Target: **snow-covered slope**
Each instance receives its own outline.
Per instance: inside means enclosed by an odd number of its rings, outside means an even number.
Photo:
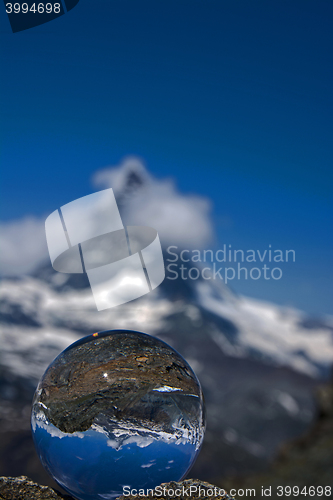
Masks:
[[[119,307],[101,312],[97,311],[89,288],[58,290],[37,278],[27,277],[20,280],[3,280],[0,286],[0,320],[1,364],[9,369],[26,376],[40,377],[43,371],[54,356],[79,337],[97,331],[120,328],[142,331],[155,335],[167,330],[172,315],[179,314],[185,315],[194,326],[205,322],[205,332],[226,356],[256,359],[269,364],[288,367],[313,377],[319,377],[328,373],[333,361],[333,319],[327,316],[321,323],[311,324],[305,314],[297,310],[279,307],[273,304],[244,297],[237,297],[223,287],[213,287],[206,282],[196,282],[192,291],[193,297],[191,301],[185,296],[174,300],[160,289],[137,300]]]
[[[333,318],[328,316],[317,322],[313,322],[302,312],[292,308],[280,307],[274,304],[245,297],[240,297],[225,301],[206,283],[199,282],[196,289],[198,294],[198,303],[206,310],[233,323],[237,329],[237,334],[233,342],[228,341],[224,336],[218,333],[214,334],[214,340],[223,351],[231,356],[249,357],[258,355],[267,362],[283,366],[288,366],[297,371],[302,372],[314,377],[318,377],[328,373],[333,362]]]

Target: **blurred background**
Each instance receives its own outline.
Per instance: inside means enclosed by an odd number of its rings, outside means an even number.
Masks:
[[[332,67],[331,2],[320,0],[316,2],[189,0],[154,2],[150,0],[82,1],[67,14],[45,25],[13,34],[3,7],[0,12],[1,60],[1,182],[0,241],[1,257],[0,432],[0,475],[26,475],[45,484],[53,484],[40,465],[32,443],[29,426],[31,399],[39,378],[54,357],[77,338],[101,330],[127,327],[156,335],[176,348],[190,363],[202,383],[207,405],[207,432],[201,454],[189,475],[223,486],[278,481],[291,485],[329,484],[333,464],[332,393],[330,381],[333,352],[332,281]],[[282,270],[281,279],[245,279],[245,274],[225,284],[222,279],[175,279],[168,271],[164,282],[153,293],[114,309],[97,313],[86,276],[54,273],[49,260],[44,231],[45,218],[64,203],[108,187],[113,187],[124,224],[150,225],[158,230],[166,259],[170,258],[167,248],[195,250],[233,248],[262,254],[269,250],[295,250],[295,261],[263,262]],[[243,266],[263,268],[259,257]],[[207,264],[190,262],[189,268]]]

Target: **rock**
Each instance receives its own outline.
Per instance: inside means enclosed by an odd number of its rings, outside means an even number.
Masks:
[[[200,480],[192,479],[189,479],[177,482],[162,483],[159,487],[155,488],[155,494],[149,492],[148,500],[183,500],[196,498],[200,498],[200,500],[234,500],[234,498],[228,495],[226,491],[221,488]],[[118,498],[117,500],[136,500],[144,498],[136,495],[125,495]]]
[[[67,495],[63,495],[51,488],[46,486],[42,486],[32,481],[27,476],[21,476],[17,477],[0,477],[0,500],[74,500],[73,498]]]
[[[199,498],[202,500],[234,500],[234,498],[229,496],[224,490],[220,488],[203,481],[192,479],[188,479],[180,482],[174,482],[164,483],[158,487],[163,494],[158,496],[151,494],[147,497],[150,500],[169,500],[173,498],[180,500]],[[0,477],[0,500],[75,500],[67,495],[63,495],[49,487],[40,485],[36,483],[24,476],[18,477]],[[137,500],[144,497],[130,496],[121,496],[116,500]],[[178,490],[177,495],[173,495],[170,490],[174,491]]]

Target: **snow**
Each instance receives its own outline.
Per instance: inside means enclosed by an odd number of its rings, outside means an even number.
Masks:
[[[99,312],[96,309],[90,289],[71,290],[59,292],[46,283],[36,278],[28,277],[20,280],[3,280],[0,286],[0,315],[3,319],[0,334],[0,361],[2,365],[18,375],[38,380],[52,359],[73,342],[85,335],[99,331],[114,329],[131,329],[157,335],[168,323],[168,317],[177,311],[183,313],[195,324],[202,321],[202,315],[205,310],[232,323],[237,333],[230,337],[211,321],[207,325],[207,333],[224,354],[234,357],[250,357],[257,354],[266,362],[289,367],[296,371],[308,374],[312,377],[319,377],[323,371],[328,370],[333,361],[333,318],[329,316],[324,318],[321,326],[309,329],[301,325],[306,315],[296,309],[280,307],[274,304],[245,297],[235,297],[227,288],[212,286],[206,282],[196,282],[197,303],[190,304],[183,301],[173,302],[159,293],[149,294],[136,302],[131,302],[119,307]]]
[[[333,361],[333,335],[331,327],[332,318],[327,317],[327,327],[320,327],[309,330],[301,325],[305,316],[303,312],[290,308],[286,309],[270,303],[246,297],[241,297],[236,301],[224,301],[216,295],[206,283],[197,283],[198,302],[201,307],[232,322],[239,332],[236,341],[231,342],[217,330],[211,332],[211,337],[223,352],[231,356],[242,357],[249,356],[254,351],[265,355],[267,359],[279,365],[288,366],[297,371],[305,373],[313,377],[319,376],[321,367],[329,367]]]

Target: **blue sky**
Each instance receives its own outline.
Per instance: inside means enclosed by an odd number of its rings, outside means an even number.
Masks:
[[[225,243],[242,249],[291,248],[296,250],[296,263],[284,269],[283,279],[278,282],[233,282],[232,287],[238,292],[317,313],[331,313],[332,295],[332,119],[332,36],[331,32],[332,6],[330,1],[290,1],[159,0],[80,0],[79,4],[67,14],[51,22],[13,35],[4,8],[0,10],[1,78],[1,220],[9,223],[26,215],[45,216],[59,206],[94,190],[90,181],[95,170],[118,163],[125,155],[137,155],[143,159],[152,175],[158,178],[173,177],[182,193],[196,193],[212,200],[217,247]]]

